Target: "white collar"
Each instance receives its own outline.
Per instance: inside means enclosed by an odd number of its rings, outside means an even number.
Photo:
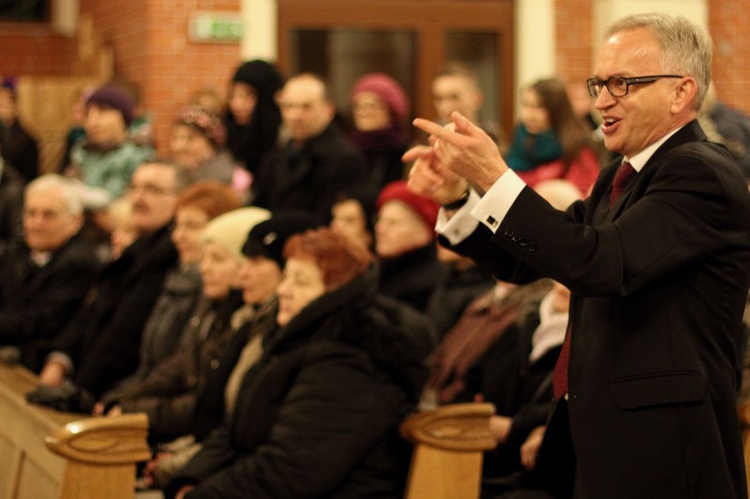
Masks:
[[[636,171],[640,172],[645,165],[658,148],[679,130],[685,126],[680,127],[670,132],[641,151],[629,158],[624,156],[623,162],[629,162]]]

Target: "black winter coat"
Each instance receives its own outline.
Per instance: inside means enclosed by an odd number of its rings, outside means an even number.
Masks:
[[[80,235],[76,235],[56,251],[46,265],[39,267],[31,262],[29,248],[21,242],[13,243],[0,263],[2,279],[0,286],[0,344],[18,345],[21,350],[21,362],[33,371],[39,371],[43,359],[55,338],[79,309],[99,270],[99,265],[93,249]]]
[[[75,365],[73,382],[98,398],[114,384],[135,371],[139,362],[139,353],[142,331],[162,288],[163,281],[168,271],[177,262],[177,253],[170,239],[168,227],[164,227],[156,232],[138,239],[126,249],[120,257],[106,266],[93,288],[90,301],[70,323],[55,343],[55,349],[68,353]]]
[[[308,140],[302,147],[298,148],[291,142],[268,153],[261,162],[253,187],[254,194],[253,204],[270,210],[275,213],[282,211],[299,210],[311,212],[326,224],[331,218],[331,208],[340,193],[364,182],[367,175],[364,158],[346,139],[335,125],[331,124],[319,135]]]
[[[205,442],[203,448],[167,489],[168,497],[186,483],[199,484],[187,498],[286,498],[325,497],[329,498],[402,497],[411,447],[398,435],[398,426],[415,405],[427,374],[424,360],[433,346],[433,334],[427,321],[412,311],[376,294],[375,271],[315,300],[276,334],[260,362],[245,375],[232,419]]]

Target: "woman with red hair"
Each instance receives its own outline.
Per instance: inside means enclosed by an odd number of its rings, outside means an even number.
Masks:
[[[277,290],[279,300],[278,329],[270,338],[261,360],[245,375],[231,418],[211,437],[166,490],[167,497],[263,497],[286,498],[313,497],[401,497],[409,463],[409,446],[399,437],[398,428],[404,417],[414,409],[426,377],[424,360],[432,348],[432,334],[426,319],[405,307],[377,294],[377,270],[367,249],[325,227],[291,237],[285,245],[286,262],[283,279]]]

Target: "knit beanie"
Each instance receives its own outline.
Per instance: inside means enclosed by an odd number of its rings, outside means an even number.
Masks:
[[[135,109],[135,104],[133,100],[127,92],[121,88],[114,85],[106,85],[95,90],[88,98],[86,102],[86,106],[93,105],[99,105],[119,110],[125,123],[126,127],[130,125],[134,118]]]
[[[378,197],[377,206],[379,211],[388,201],[397,200],[407,204],[423,221],[431,230],[435,226],[440,206],[437,202],[429,198],[414,193],[408,189],[406,181],[398,180],[386,185],[381,191]]]
[[[246,207],[233,210],[222,214],[212,219],[205,228],[201,234],[200,239],[201,243],[212,242],[217,243],[229,251],[232,256],[238,260],[242,260],[243,257],[242,250],[247,234],[254,226],[270,217],[270,212],[264,209],[256,207]]]
[[[175,123],[192,127],[204,136],[212,144],[215,149],[220,149],[225,145],[226,139],[226,130],[220,118],[212,113],[199,106],[193,105],[185,107],[181,110]]]
[[[241,251],[248,257],[261,256],[274,260],[282,269],[285,263],[282,251],[288,239],[292,236],[324,225],[314,216],[306,212],[291,211],[275,214],[269,219],[258,224],[250,230],[245,244]]]
[[[388,107],[394,121],[399,122],[403,121],[407,116],[409,109],[409,102],[403,89],[399,83],[389,76],[383,73],[369,73],[357,80],[354,85],[350,94],[350,101],[357,94],[366,91],[374,93],[384,101]]]
[[[275,93],[282,88],[283,82],[281,75],[273,65],[261,60],[253,60],[244,63],[238,67],[232,79],[233,82],[240,82],[249,85],[255,90],[258,95],[258,101],[264,101],[267,99],[273,99]]]

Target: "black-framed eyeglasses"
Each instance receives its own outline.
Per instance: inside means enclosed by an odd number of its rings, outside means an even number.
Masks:
[[[590,96],[595,98],[599,96],[603,87],[606,86],[610,94],[614,97],[622,97],[628,94],[630,85],[638,84],[651,83],[663,78],[683,78],[683,75],[676,75],[671,74],[667,75],[656,75],[633,77],[612,76],[606,80],[602,80],[597,78],[591,78],[586,81]]]

